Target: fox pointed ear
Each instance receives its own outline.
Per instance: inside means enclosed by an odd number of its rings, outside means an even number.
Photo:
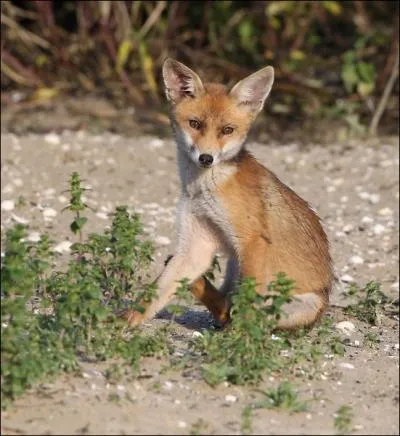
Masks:
[[[247,105],[251,111],[257,114],[262,109],[266,99],[270,93],[274,80],[274,69],[270,65],[264,68],[239,81],[230,91],[230,95],[236,99],[240,105]]]
[[[182,100],[184,98],[189,97],[193,98],[196,97],[204,92],[204,87],[201,80],[197,74],[185,65],[177,61],[170,58],[167,58],[164,62],[162,71],[167,99],[175,104]]]

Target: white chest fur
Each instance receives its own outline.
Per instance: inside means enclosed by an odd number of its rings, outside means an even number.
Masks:
[[[218,194],[218,186],[224,182],[236,172],[236,166],[220,164],[214,167],[207,169],[202,169],[198,167],[183,153],[178,151],[178,161],[182,187],[180,205],[178,209],[178,221],[182,221],[182,217],[185,222],[192,217],[199,220],[212,231],[220,249],[226,252],[231,252],[236,249],[237,244],[235,235],[227,212]],[[184,213],[185,217],[179,216]]]

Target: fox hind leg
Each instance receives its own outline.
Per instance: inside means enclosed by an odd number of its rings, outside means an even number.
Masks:
[[[217,290],[214,286],[206,277],[202,276],[195,281],[191,286],[192,293],[199,301],[203,303],[212,314],[215,320],[220,324],[224,325],[229,319],[230,300],[228,296],[221,292]]]

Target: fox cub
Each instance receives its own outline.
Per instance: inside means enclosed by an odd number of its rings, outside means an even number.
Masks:
[[[218,322],[223,324],[229,320],[230,298],[238,281],[243,277],[250,276],[255,278],[260,293],[266,292],[268,283],[274,279],[277,273],[283,271],[296,282],[292,301],[283,306],[284,313],[277,327],[288,329],[311,325],[317,320],[328,304],[333,276],[328,240],[318,217],[306,202],[257,161],[245,148],[246,137],[251,126],[269,94],[274,80],[274,69],[268,66],[238,82],[231,90],[220,84],[204,83],[195,72],[178,61],[167,59],[162,66],[166,95],[171,107],[170,116],[177,146],[178,167],[181,183],[181,192],[177,216],[178,243],[176,252],[158,280],[158,298],[145,306],[144,314],[131,310],[124,315],[132,327],[152,317],[173,298],[180,279],[189,278],[194,295],[208,308]],[[218,291],[203,275],[209,267],[217,251],[226,253],[228,260],[226,274],[222,287]]]

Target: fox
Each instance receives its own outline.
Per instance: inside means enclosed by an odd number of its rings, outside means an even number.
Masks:
[[[243,277],[251,277],[255,280],[257,293],[264,296],[268,291],[268,284],[275,280],[278,272],[285,272],[294,282],[293,298],[282,306],[283,315],[278,322],[278,329],[294,329],[313,325],[327,308],[334,276],[328,238],[317,214],[310,205],[257,160],[246,148],[246,141],[250,129],[270,93],[274,80],[274,67],[267,66],[241,80],[230,89],[221,84],[203,82],[193,70],[177,60],[168,57],[163,63],[162,74],[169,107],[170,121],[176,144],[178,169],[181,186],[180,196],[177,207],[177,245],[176,250],[157,280],[157,297],[150,302],[141,302],[144,311],[128,310],[124,315],[132,328],[152,318],[172,300],[181,279],[189,279],[191,292],[212,314],[217,324],[222,326],[229,323],[232,297]],[[219,290],[204,276],[217,252],[227,255],[226,273]]]

